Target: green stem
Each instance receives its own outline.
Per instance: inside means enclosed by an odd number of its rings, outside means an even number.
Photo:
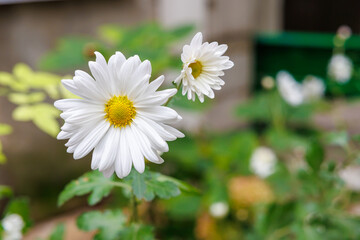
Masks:
[[[173,98],[175,96],[171,96],[173,97],[170,97],[164,105],[165,106],[167,106]],[[178,92],[181,86],[182,86],[182,82],[180,82],[176,89],[177,89]]]
[[[135,195],[132,190],[131,193],[131,197],[130,201],[132,213],[131,218],[131,223],[137,223],[139,219],[138,214],[137,205],[137,203],[138,205],[137,200]]]

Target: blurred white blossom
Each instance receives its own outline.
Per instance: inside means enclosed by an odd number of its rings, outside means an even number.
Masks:
[[[225,202],[217,202],[212,204],[211,205],[209,211],[211,216],[215,217],[216,218],[224,218],[228,213],[229,209],[229,205]]]
[[[330,60],[328,67],[328,75],[336,81],[336,82],[341,83],[345,83],[349,81],[351,77],[352,73],[353,66],[352,62],[348,57],[343,54],[334,54]]]
[[[324,82],[320,78],[313,76],[310,76],[306,77],[302,84],[302,90],[304,98],[305,101],[309,101],[321,99],[323,97],[325,90],[325,86]]]
[[[4,230],[4,234],[3,239],[6,240],[18,240],[22,239],[22,230],[24,226],[24,222],[21,216],[17,214],[13,214],[6,216],[2,221],[2,226]]]
[[[358,165],[350,165],[345,168],[339,171],[339,175],[341,179],[345,182],[347,188],[348,188],[354,191],[359,191],[360,193],[360,166]]]
[[[280,94],[283,98],[289,105],[296,106],[301,105],[304,101],[304,97],[301,84],[296,81],[291,74],[286,71],[281,71],[277,74],[276,78],[278,89]]]
[[[260,147],[256,148],[251,157],[250,162],[250,169],[258,176],[262,178],[265,178],[269,176],[275,172],[276,162],[277,164],[277,159],[275,154],[270,148],[264,147]]]
[[[322,79],[311,75],[307,76],[302,83],[297,82],[291,74],[286,71],[280,71],[276,77],[278,89],[280,94],[285,101],[290,105],[294,106],[298,106],[306,102],[310,102],[322,98],[325,92],[325,85]]]

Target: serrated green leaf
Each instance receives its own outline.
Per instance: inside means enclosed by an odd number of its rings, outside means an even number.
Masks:
[[[147,186],[145,186],[156,194],[156,196],[157,196],[163,199],[168,199],[172,197],[178,196],[181,192],[177,185],[175,183],[168,181],[160,181],[153,179],[149,181],[147,181]],[[148,200],[148,201],[153,199],[145,199]]]
[[[112,181],[112,177],[108,179],[104,177],[102,173],[98,171],[93,171],[86,173],[76,180],[71,181],[70,183],[66,185],[64,189],[60,194],[58,200],[58,205],[61,206],[67,201],[76,196],[80,196],[91,193],[88,199],[89,205],[94,205],[101,201],[105,197],[109,195],[114,186]]]
[[[153,200],[156,196],[160,198],[167,199],[179,195],[181,192],[178,185],[175,182],[165,178],[165,176],[154,172],[149,171],[145,171],[145,172],[141,174],[136,171],[132,171],[130,175],[124,180],[130,184],[131,184],[134,194],[138,199],[143,199],[147,201]]]
[[[1,124],[0,122],[0,136],[2,136],[7,135],[12,133],[12,127],[10,125],[6,124]]]
[[[77,226],[82,230],[86,231],[99,230],[97,234],[95,235],[94,240],[114,240],[118,238],[123,230],[125,229],[126,217],[119,208],[116,210],[106,210],[105,212],[95,211],[88,212],[83,214],[78,217],[77,222]]]
[[[65,235],[65,224],[61,223],[56,226],[56,227],[53,231],[49,238],[49,240],[63,240]]]
[[[46,97],[44,93],[40,92],[35,92],[37,93],[24,94],[26,93],[12,93],[8,95],[8,98],[10,102],[17,104],[29,104],[43,101]]]

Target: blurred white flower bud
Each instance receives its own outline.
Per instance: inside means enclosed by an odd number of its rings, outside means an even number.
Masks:
[[[352,71],[353,67],[352,61],[346,56],[342,54],[336,54],[332,56],[328,65],[328,75],[336,81],[336,82],[341,83],[345,83],[349,81],[352,75]]]
[[[228,214],[229,210],[229,205],[225,202],[217,202],[212,204],[211,205],[209,211],[211,216],[213,216],[215,218],[223,218]]]
[[[301,84],[296,81],[291,74],[290,74],[286,71],[280,71],[277,75],[276,77],[277,85],[279,92],[282,97],[289,105],[296,106],[303,104],[304,98]]]
[[[12,214],[7,216],[2,220],[2,224],[4,231],[4,240],[18,240],[22,239],[22,230],[24,226],[24,222],[21,216],[17,214]]]
[[[257,148],[256,148],[251,157],[250,162],[250,169],[251,169],[253,173],[262,178],[265,178],[269,176],[275,172],[276,162],[277,164],[277,159],[275,154],[270,148],[264,147],[259,147]]]
[[[302,84],[303,86],[303,92],[304,98],[306,101],[310,101],[317,100],[323,97],[325,90],[325,85],[322,79],[318,78],[314,76],[309,76],[307,77],[306,77]]]
[[[360,166],[358,165],[350,165],[339,171],[339,176],[345,183],[347,188],[354,191],[360,192]]]

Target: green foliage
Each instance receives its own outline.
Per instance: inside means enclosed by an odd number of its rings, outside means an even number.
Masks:
[[[316,140],[312,140],[314,141],[311,141],[306,152],[306,160],[308,164],[314,172],[318,172],[324,159],[324,152],[323,148],[320,143]]]
[[[62,223],[61,223],[56,226],[56,227],[53,231],[49,238],[49,240],[63,240],[65,235],[65,225]]]
[[[12,133],[12,127],[10,125],[6,124],[1,124],[0,122],[0,136],[8,135]]]
[[[12,133],[12,128],[11,126],[6,124],[1,124],[0,122],[0,136],[3,136],[8,135]],[[2,144],[0,140],[0,164],[2,164],[6,162],[6,156],[3,154],[2,149]]]
[[[11,199],[6,208],[4,212],[4,216],[6,216],[12,214],[17,214],[21,216],[25,224],[24,231],[25,231],[31,226],[32,222],[30,218],[30,212],[29,201],[27,198],[23,197],[21,198],[17,198]]]
[[[72,69],[77,66],[82,65],[92,56],[94,50],[98,48],[98,43],[93,39],[89,37],[64,37],[58,41],[56,49],[48,53],[40,60],[39,67],[42,69],[50,71],[59,70],[59,69],[64,70]],[[89,56],[88,51],[90,51],[90,55]]]
[[[68,70],[84,66],[86,62],[94,57],[93,52],[98,50],[108,58],[117,51],[121,51],[128,57],[136,54],[140,56],[142,60],[147,59],[151,61],[153,70],[155,75],[168,68],[181,65],[178,57],[171,54],[170,48],[175,42],[185,37],[193,30],[193,26],[184,26],[171,30],[167,30],[155,23],[146,23],[136,27],[128,28],[121,27],[114,25],[107,25],[101,26],[98,30],[98,37],[94,38],[90,37],[65,37],[60,40],[55,50],[51,51],[41,59],[39,66],[45,70]]]
[[[155,239],[153,231],[154,231],[154,228],[153,227],[148,225],[138,224],[134,223],[127,227],[120,233],[120,238],[118,239],[125,240],[153,240]]]
[[[327,143],[331,145],[336,145],[342,147],[347,147],[349,140],[350,140],[347,132],[345,131],[338,131],[336,132],[329,132],[324,134],[324,138]]]
[[[109,195],[114,186],[112,178],[105,178],[101,172],[97,171],[92,171],[87,173],[86,173],[76,180],[71,181],[70,183],[66,185],[64,189],[60,194],[58,200],[58,205],[60,206],[70,199],[76,196],[80,196],[85,195],[91,193],[89,197],[88,196],[88,201],[89,205],[94,205],[101,201],[105,197]]]
[[[60,127],[57,119],[59,116],[60,112],[51,104],[46,103],[48,98],[57,99],[61,97],[71,97],[72,95],[65,91],[60,83],[61,77],[56,75],[44,72],[35,72],[27,65],[21,63],[14,65],[13,74],[4,72],[0,72],[0,84],[7,88],[8,91],[5,94],[9,101],[17,105],[13,113],[13,118],[18,121],[32,121],[39,129],[53,137],[57,135]]]
[[[184,190],[189,190],[189,187],[187,185],[183,184],[178,180],[175,181],[170,178],[164,178],[161,174],[149,171],[145,171],[142,175],[136,171],[132,171],[130,175],[124,180],[130,183],[132,187],[133,191],[135,195],[138,199],[143,199],[147,201],[152,201],[157,195],[159,198],[168,199],[176,196],[181,193],[180,188],[181,187],[185,186]]]
[[[76,180],[74,180],[67,184],[64,189],[60,194],[58,200],[58,205],[61,206],[67,201],[76,196],[82,196],[90,193],[88,200],[89,205],[95,205],[110,194],[114,187],[124,188],[128,193],[132,191],[139,200],[144,199],[148,201],[153,200],[156,196],[163,199],[167,199],[179,195],[181,191],[189,193],[198,193],[198,190],[188,184],[176,179],[157,173],[147,170],[142,174],[138,173],[137,171],[133,170],[128,177],[123,180],[114,180],[114,177],[109,178],[105,178],[101,172],[97,171],[93,171],[86,173]]]
[[[77,220],[77,226],[82,230],[86,231],[99,230],[97,234],[95,235],[94,240],[112,240],[119,239],[121,232],[125,230],[126,217],[119,208],[118,210],[107,210],[103,212],[97,211],[93,211],[87,212],[79,216]]]
[[[4,185],[0,185],[0,200],[7,197],[11,197],[13,194],[12,189],[9,187]]]
[[[93,211],[87,212],[79,216],[77,220],[77,224],[80,230],[89,231],[98,230],[98,233],[94,236],[94,240],[147,240],[151,240],[155,239],[153,233],[153,227],[137,223],[133,223],[129,225],[126,224],[127,220],[126,217],[120,209],[113,210],[107,210],[103,212],[97,211]]]
[[[22,105],[16,108],[13,112],[13,118],[18,121],[32,121],[40,129],[54,138],[58,134],[60,127],[57,119],[60,115],[60,111],[58,110],[52,105],[45,103],[38,103],[40,104],[28,105]]]

